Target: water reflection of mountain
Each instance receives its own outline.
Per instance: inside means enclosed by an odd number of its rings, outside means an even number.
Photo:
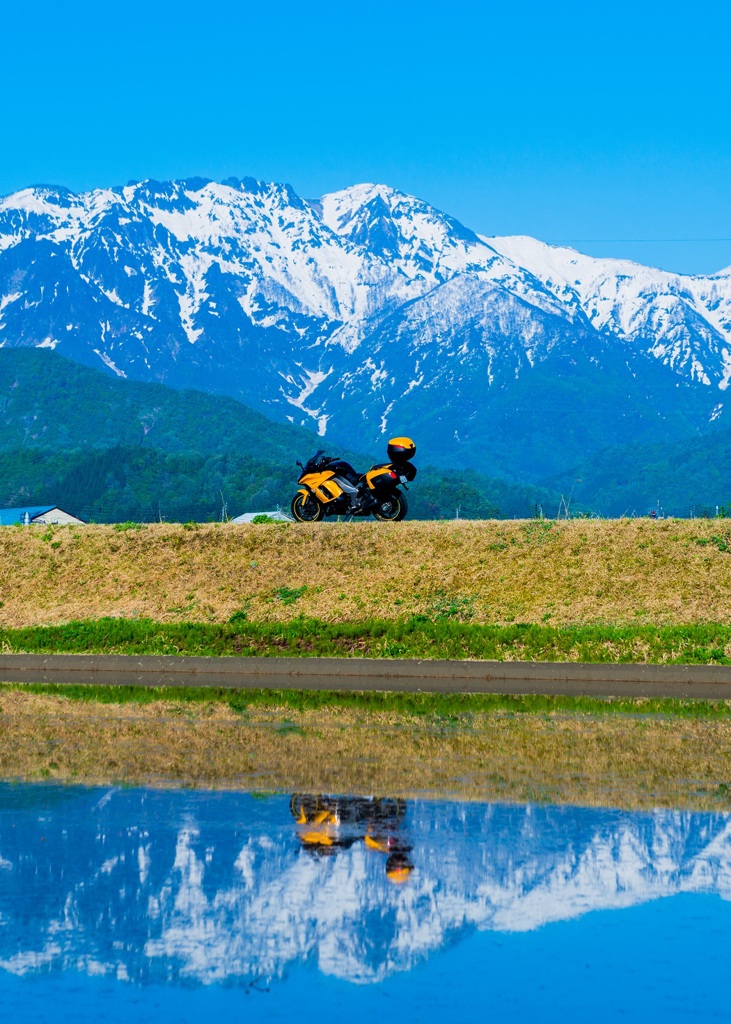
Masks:
[[[399,825],[408,835],[414,869],[406,885],[389,884],[383,858],[361,841],[343,844],[332,856],[314,857],[302,846],[285,796],[258,800],[246,795],[149,791],[110,791],[17,786],[0,789],[0,966],[16,973],[71,968],[140,981],[242,981],[280,976],[295,962],[315,961],[323,972],[355,981],[373,981],[407,968],[470,929],[524,930],[600,908],[621,907],[680,892],[712,892],[731,899],[731,816],[661,811],[641,814],[589,809],[415,802],[409,805]]]

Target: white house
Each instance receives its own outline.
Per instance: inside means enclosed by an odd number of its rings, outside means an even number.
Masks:
[[[84,525],[83,520],[68,513],[56,506],[29,506],[25,507],[0,509],[0,526],[21,524],[26,525],[36,524],[43,525]]]

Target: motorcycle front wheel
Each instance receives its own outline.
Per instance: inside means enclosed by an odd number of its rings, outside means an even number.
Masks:
[[[319,522],[324,516],[324,507],[312,494],[304,495],[298,492],[293,499],[291,505],[291,511],[295,520],[301,522]]]
[[[399,492],[395,492],[380,500],[373,512],[374,517],[380,521],[399,521],[404,519],[408,511],[408,504],[405,496]]]

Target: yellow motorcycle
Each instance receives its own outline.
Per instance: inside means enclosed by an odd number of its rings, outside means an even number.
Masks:
[[[399,488],[414,480],[417,471],[410,461],[416,453],[416,444],[409,437],[395,437],[388,442],[387,451],[390,462],[374,466],[365,473],[359,474],[348,462],[325,456],[321,449],[303,465],[298,459],[297,464],[302,471],[298,481],[300,486],[291,503],[292,516],[299,522],[318,522],[326,516],[364,517],[372,515],[380,521],[400,521],[406,516],[408,509],[406,497]]]

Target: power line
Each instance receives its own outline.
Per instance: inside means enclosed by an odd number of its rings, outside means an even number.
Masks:
[[[640,244],[697,243],[731,243],[731,238],[720,238],[623,238],[616,238],[612,239],[602,238],[547,239],[548,244],[556,245],[565,244]]]

